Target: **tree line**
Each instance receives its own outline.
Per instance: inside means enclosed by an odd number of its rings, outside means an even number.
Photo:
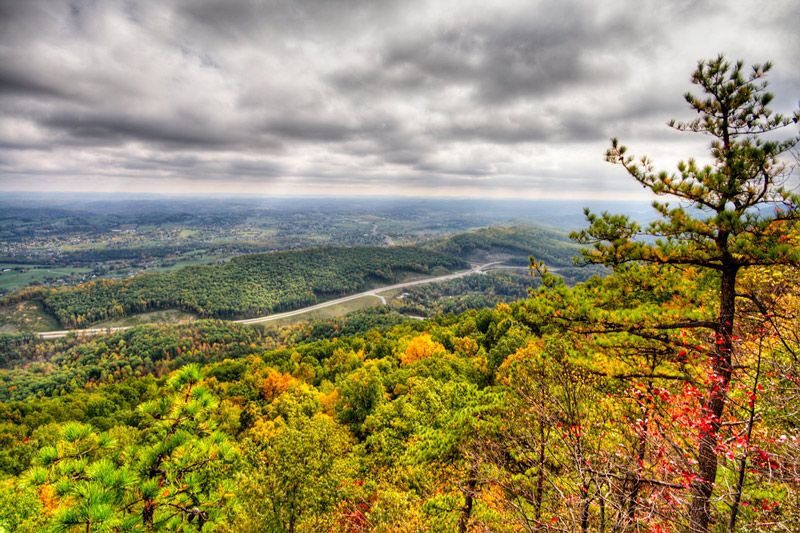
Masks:
[[[201,317],[244,318],[297,309],[324,300],[365,290],[373,283],[394,283],[407,273],[428,273],[437,268],[447,271],[468,266],[464,261],[454,256],[410,247],[381,248],[377,247],[335,248],[334,247],[238,256],[222,266],[191,266],[172,273],[145,274],[121,281],[99,280],[71,288],[31,293],[42,296],[46,310],[55,316],[65,328],[80,328],[97,322],[153,310],[176,308],[195,313]]]

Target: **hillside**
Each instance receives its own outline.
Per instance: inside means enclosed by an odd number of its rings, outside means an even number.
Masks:
[[[475,262],[492,261],[503,261],[500,267],[527,274],[531,256],[545,264],[551,271],[558,274],[570,285],[587,280],[593,276],[607,276],[611,271],[599,265],[576,266],[574,260],[580,253],[581,248],[567,234],[540,226],[526,225],[518,225],[510,227],[490,227],[427,242],[421,245],[427,249],[449,253]]]
[[[501,260],[504,267],[527,277],[528,258],[532,255],[552,266],[571,284],[605,272],[597,267],[579,268],[570,265],[579,248],[561,233],[534,226],[490,227],[427,242],[420,246],[383,248],[375,247],[336,248],[332,247],[238,256],[225,264],[212,266],[190,266],[171,272],[150,273],[123,280],[98,280],[70,288],[32,289],[5,299],[12,304],[24,300],[31,301],[38,321],[23,322],[12,316],[13,306],[7,304],[0,320],[7,331],[44,331],[39,324],[52,323],[54,316],[64,328],[82,328],[98,323],[153,311],[177,309],[204,317],[227,318],[244,318],[297,309],[329,299],[362,291],[375,284],[390,284],[410,273],[420,274],[466,268],[466,260],[479,261]],[[491,275],[480,282],[480,291],[505,294],[505,299],[523,297],[532,280],[517,280],[518,289],[507,292],[508,276]],[[455,310],[492,305],[504,299],[480,296],[461,282],[450,285],[463,287],[462,302],[448,308]],[[425,298],[427,310],[418,304],[404,307],[416,314],[428,314],[444,308],[434,303],[430,287]],[[443,297],[459,297],[453,288],[442,287]]]
[[[119,281],[102,280],[70,288],[43,292],[44,308],[56,317],[65,328],[82,327],[96,322],[152,310],[178,308],[205,317],[235,318],[256,316],[299,308],[321,300],[354,293],[367,289],[373,283],[387,284],[398,281],[406,273],[428,274],[434,271],[444,271],[468,267],[464,261],[452,255],[409,247],[380,248],[376,247],[324,248],[239,256],[223,265],[186,267],[173,273],[161,274],[146,274]]]
[[[490,227],[427,242],[423,246],[434,251],[449,253],[460,257],[481,260],[498,256],[522,258],[523,265],[527,265],[528,256],[534,255],[538,261],[543,261],[553,266],[565,266],[573,264],[573,258],[579,254],[580,248],[566,234],[535,226],[516,226],[512,227]]]
[[[205,529],[227,532],[289,531],[280,525],[288,516],[304,530],[324,524],[331,531],[454,531],[462,519],[483,530],[516,532],[520,520],[535,516],[556,531],[580,531],[582,507],[592,528],[611,525],[616,517],[669,531],[686,506],[698,425],[697,396],[707,371],[704,355],[711,345],[690,330],[675,329],[663,339],[641,337],[641,329],[604,338],[565,329],[627,319],[642,327],[681,311],[699,319],[714,312],[703,306],[705,290],[690,274],[636,268],[579,286],[542,292],[510,305],[422,322],[405,320],[387,311],[278,330],[205,319],[186,325],[142,326],[103,337],[46,340],[0,334],[0,524],[12,531],[40,532],[75,508],[95,476],[122,476],[140,492],[129,500],[108,481],[108,512],[141,522],[145,506],[155,507],[155,521],[181,518],[170,510],[193,503],[209,520]],[[742,523],[786,522],[800,516],[800,487],[791,472],[800,455],[793,402],[800,380],[790,360],[798,352],[796,319],[774,317],[768,325],[740,331],[744,341],[736,356],[753,371],[742,374],[725,420],[732,439],[749,420],[755,428],[747,450],[725,443],[719,456],[726,477],[734,475],[742,458],[748,458]],[[797,275],[779,268],[763,284],[754,278],[750,286],[791,314],[797,313]],[[633,486],[618,482],[645,470],[633,519],[619,502]],[[464,514],[464,486],[475,486],[469,514]],[[630,291],[631,285],[647,285],[658,274],[659,285],[648,290]],[[751,419],[747,399],[763,414]],[[167,458],[159,468],[151,469],[158,453]],[[69,454],[86,454],[86,460],[72,461]],[[784,342],[760,344],[772,336]],[[758,385],[771,392],[757,395]]]

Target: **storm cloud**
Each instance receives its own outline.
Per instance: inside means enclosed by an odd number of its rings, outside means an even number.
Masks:
[[[672,168],[678,159],[704,155],[708,141],[670,131],[664,123],[671,118],[692,118],[682,99],[697,61],[720,53],[752,63],[774,60],[775,110],[790,113],[800,97],[800,13],[793,0],[778,0],[762,5],[741,1],[510,1],[493,3],[459,0],[400,1],[334,0],[104,0],[0,0],[0,190],[108,190],[112,191],[466,195],[471,196],[590,197],[638,194],[621,170],[602,161],[609,137],[618,136],[638,154],[649,154],[659,167]]]

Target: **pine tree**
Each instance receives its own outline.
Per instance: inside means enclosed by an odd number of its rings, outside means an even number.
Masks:
[[[692,533],[708,531],[711,498],[717,473],[717,442],[728,388],[735,370],[732,362],[737,303],[737,277],[747,268],[766,265],[800,264],[800,251],[787,240],[788,229],[800,219],[800,197],[784,188],[790,169],[785,155],[800,142],[800,135],[778,141],[768,133],[800,121],[800,110],[792,118],[772,113],[767,107],[774,96],[766,91],[766,75],[772,64],[754,65],[748,76],[741,61],[732,64],[721,55],[714,59],[700,62],[691,82],[703,89],[702,97],[687,93],[684,99],[700,116],[691,122],[669,122],[678,131],[700,133],[712,137],[710,149],[713,164],[700,167],[694,159],[679,163],[677,173],[655,172],[652,162],[646,157],[636,160],[615,138],[606,154],[608,161],[622,166],[639,183],[657,195],[676,197],[679,205],[655,201],[653,205],[661,217],[645,228],[623,216],[603,212],[600,216],[586,211],[590,227],[572,236],[580,243],[594,246],[583,252],[585,262],[616,267],[629,263],[692,267],[715,276],[716,317],[709,321],[690,321],[674,327],[708,328],[713,331],[715,343],[709,352],[713,376],[702,406],[703,417],[708,423],[698,436],[697,471],[692,486],[692,501],[689,513],[689,526]]]
[[[59,504],[49,521],[52,530],[64,532],[147,531],[207,531],[224,520],[235,505],[232,480],[227,479],[231,464],[236,460],[236,453],[228,438],[216,429],[209,415],[217,402],[202,381],[202,373],[197,365],[190,365],[176,372],[168,381],[169,393],[154,401],[143,404],[140,409],[152,418],[152,426],[139,437],[140,441],[119,450],[108,433],[98,433],[92,426],[76,423],[64,424],[57,445],[42,448],[27,478],[35,485],[51,487]]]

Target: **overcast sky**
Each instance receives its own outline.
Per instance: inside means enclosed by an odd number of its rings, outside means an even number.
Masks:
[[[678,159],[706,154],[708,140],[668,129],[666,120],[694,118],[682,98],[698,60],[721,53],[751,63],[774,60],[770,78],[774,110],[790,114],[800,101],[800,7],[797,0],[742,1],[738,0],[521,1],[313,0],[0,0],[0,189],[185,193],[356,194],[497,197],[635,198],[645,193],[620,168],[603,161],[610,138],[616,136],[636,154],[649,155],[659,168],[673,169]]]

